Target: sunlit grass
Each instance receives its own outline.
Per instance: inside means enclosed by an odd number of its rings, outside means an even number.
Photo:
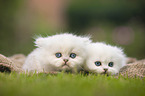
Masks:
[[[22,74],[12,73],[10,74],[0,73],[0,96],[41,96],[39,95],[44,96],[145,96],[145,81],[144,83],[145,78],[141,80],[142,79],[126,79],[121,77],[117,79],[113,77],[109,76],[110,77],[104,76],[100,76],[90,75],[86,76],[81,74],[67,74],[61,73],[57,75],[41,74],[28,75]]]

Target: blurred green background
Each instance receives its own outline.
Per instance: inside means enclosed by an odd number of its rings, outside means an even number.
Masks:
[[[40,34],[43,36],[49,35],[53,35],[57,33],[67,32],[74,33],[80,35],[91,35],[94,42],[98,41],[105,42],[109,44],[116,45],[124,48],[125,53],[130,57],[134,57],[138,59],[142,59],[145,58],[145,0],[0,0],[0,53],[5,55],[10,56],[17,53],[22,53],[26,55],[32,51],[35,47],[33,41],[34,41],[34,37]]]

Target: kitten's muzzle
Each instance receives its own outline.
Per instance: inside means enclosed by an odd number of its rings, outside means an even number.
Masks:
[[[68,62],[68,59],[63,59],[63,60],[65,63]]]
[[[66,63],[70,60],[66,59],[63,59],[64,63],[62,66],[62,67],[66,66],[69,67],[68,63]]]
[[[67,61],[62,65],[62,69],[69,70],[70,68],[69,64],[67,62],[69,61]]]
[[[103,74],[106,74],[108,70],[107,68],[102,69],[104,70]]]
[[[102,69],[106,72],[109,70],[106,68]]]
[[[109,76],[111,74],[108,72],[108,68],[104,68],[103,70],[105,70],[101,73],[100,74]]]

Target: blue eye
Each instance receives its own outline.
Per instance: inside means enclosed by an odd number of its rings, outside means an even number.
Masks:
[[[109,62],[108,66],[113,67],[114,63],[113,65],[113,62]]]
[[[96,61],[95,64],[96,66],[100,66],[101,64],[101,62],[100,61]]]
[[[61,53],[57,53],[54,55],[58,58],[59,58],[63,55]]]
[[[75,53],[71,53],[70,56],[71,58],[75,58],[76,56],[76,54]]]

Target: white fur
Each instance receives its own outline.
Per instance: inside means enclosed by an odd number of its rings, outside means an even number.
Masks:
[[[80,69],[86,58],[85,46],[91,42],[92,41],[88,38],[90,37],[82,37],[66,33],[62,34],[61,34],[45,37],[46,38],[40,37],[37,39],[36,39],[35,43],[38,48],[37,48],[29,54],[23,66],[24,71],[33,72],[36,70],[36,72],[41,72],[46,71],[44,72],[56,71],[69,70],[73,71],[77,69],[78,70]],[[58,52],[60,52],[62,55],[62,57],[58,58],[54,55]],[[64,59],[68,59],[67,65],[69,65],[69,68],[68,66],[62,67],[64,64]],[[70,58],[70,54],[72,53],[74,53],[77,55],[76,58]]]
[[[90,45],[86,47],[87,49],[88,56],[86,61],[85,68],[86,69],[91,72],[95,73],[104,74],[104,68],[107,68],[108,70],[105,74],[112,75],[114,75],[120,71],[118,70],[126,64],[126,57],[121,48],[119,48],[115,46],[108,45],[104,43],[90,43],[92,44],[88,44]],[[100,66],[96,66],[95,63],[96,61],[99,61],[103,64]],[[114,66],[112,67],[108,66],[108,64],[109,62],[113,62],[114,64]]]

